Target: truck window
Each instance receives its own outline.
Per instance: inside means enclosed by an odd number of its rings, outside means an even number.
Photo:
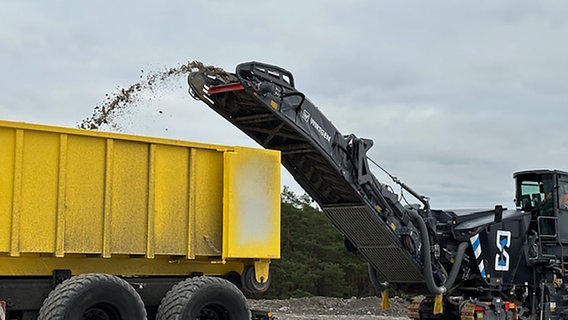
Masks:
[[[554,205],[553,206],[552,185],[552,181],[550,177],[541,177],[537,176],[532,178],[519,181],[518,190],[517,206],[521,207],[525,211],[534,211],[538,215],[553,215]]]
[[[563,177],[561,176],[559,180],[559,187],[558,191],[559,203],[559,208],[564,210],[568,210],[568,177]]]
[[[544,197],[544,193],[540,191],[542,183],[534,181],[522,181],[520,186],[521,192],[520,198],[521,204],[520,202],[522,208],[531,208],[539,206],[541,202]]]

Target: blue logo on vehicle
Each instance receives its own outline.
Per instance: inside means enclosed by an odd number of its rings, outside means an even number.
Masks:
[[[509,254],[506,249],[509,248],[511,240],[511,232],[506,230],[498,230],[496,237],[496,243],[498,252],[495,256],[495,271],[509,271]]]

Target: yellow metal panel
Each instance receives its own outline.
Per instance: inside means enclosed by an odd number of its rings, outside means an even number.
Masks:
[[[0,211],[0,240],[0,252],[8,252],[10,249],[10,245],[12,207],[12,198],[14,190],[14,171],[15,149],[15,130],[12,129],[0,128]]]
[[[20,252],[55,252],[55,237],[58,183],[59,148],[60,134],[31,131],[26,131],[24,136],[21,189],[26,191],[21,193],[21,206],[19,226],[19,236]]]
[[[224,209],[223,257],[230,258],[279,258],[280,254],[280,153],[275,151],[254,149],[241,147],[235,147],[235,152],[225,152],[225,159],[224,186],[225,190]]]
[[[155,150],[154,194],[149,196],[155,200],[154,208],[155,212],[154,236],[155,254],[180,255],[188,255],[188,229],[193,227],[189,222],[189,150],[185,148],[170,146],[156,145]]]
[[[67,175],[65,209],[65,225],[64,248],[67,253],[102,253],[104,198],[105,168],[105,154],[106,144],[104,139],[79,136],[69,136],[67,150]]]
[[[148,168],[149,148],[148,144],[117,140],[114,143],[114,156],[112,166],[112,193],[111,254],[146,254],[148,198]]]
[[[189,229],[193,228],[195,233],[194,240],[195,255],[212,256],[221,256],[222,246],[222,235],[223,231],[222,227],[223,215],[223,153],[213,150],[197,149],[195,148],[191,150],[191,170],[190,174],[192,199],[191,208],[191,212],[195,212],[195,221]]]
[[[49,256],[27,255],[12,257],[0,256],[0,276],[52,276],[53,270],[58,269],[69,269],[73,274],[94,273],[105,273],[126,276],[179,276],[186,277],[194,272],[218,276],[233,272],[242,273],[245,264],[252,262],[247,260],[230,260],[225,263],[212,263],[209,259],[191,260],[186,259],[174,260],[167,256],[158,256],[154,259],[147,259],[143,257],[115,256],[111,259],[99,257],[87,257],[76,255],[69,255],[63,258]]]

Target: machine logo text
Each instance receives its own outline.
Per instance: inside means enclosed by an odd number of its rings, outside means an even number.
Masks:
[[[303,120],[311,125],[323,138],[324,139],[330,143],[331,143],[331,137],[316,120],[313,119],[308,111],[304,109],[302,112],[301,116]]]

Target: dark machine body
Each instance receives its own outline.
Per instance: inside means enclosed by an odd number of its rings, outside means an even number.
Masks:
[[[499,206],[485,211],[457,210],[453,211],[431,210],[428,199],[393,177],[402,190],[414,196],[422,205],[404,206],[391,187],[381,182],[370,172],[367,152],[373,145],[372,140],[342,134],[304,94],[296,90],[292,74],[282,68],[256,62],[240,64],[234,74],[210,67],[197,67],[188,77],[191,95],[202,101],[265,148],[281,150],[283,164],[296,180],[320,206],[326,215],[344,235],[347,249],[364,257],[369,263],[371,281],[382,291],[394,290],[426,296],[414,301],[409,308],[409,316],[418,319],[568,319],[568,290],[565,283],[564,247],[568,242],[568,209],[562,206],[564,191],[568,192],[568,173],[554,170],[543,170],[520,172],[513,175],[517,182],[517,210],[507,210]]]

